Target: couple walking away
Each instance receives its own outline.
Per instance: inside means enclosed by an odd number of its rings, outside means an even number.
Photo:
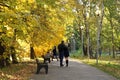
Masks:
[[[63,59],[65,56],[66,66],[67,68],[68,66],[68,61],[69,63],[68,59],[69,55],[69,51],[67,45],[65,45],[64,41],[60,41],[62,42],[58,45],[59,56],[60,62],[60,67],[64,66],[63,63]]]

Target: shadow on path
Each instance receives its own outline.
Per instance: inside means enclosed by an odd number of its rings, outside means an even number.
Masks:
[[[70,59],[69,67],[59,67],[59,61],[57,62],[58,61],[54,61],[49,64],[49,68],[47,76],[44,72],[45,72],[43,68],[40,73],[41,74],[33,74],[33,75],[30,80],[118,80],[113,77],[101,71],[96,68],[90,66],[82,63],[80,61],[72,59]]]

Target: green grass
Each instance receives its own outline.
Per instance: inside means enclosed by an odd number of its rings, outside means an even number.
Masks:
[[[96,64],[96,59],[89,59],[86,57],[82,57],[80,53],[78,52],[74,52],[76,53],[69,55],[73,58],[76,58],[87,64],[88,64],[97,68],[113,76],[120,80],[120,57],[119,56],[115,58],[115,59],[110,56],[108,56],[104,55],[99,58],[98,59],[98,64]]]
[[[108,73],[108,74],[112,75],[117,78],[120,79],[120,65],[112,63],[108,63],[107,61],[106,64],[104,60],[104,62],[99,62],[97,65],[94,61],[94,64],[93,62],[89,60],[89,62],[85,62],[84,60],[84,62],[92,66],[96,67],[101,70]]]

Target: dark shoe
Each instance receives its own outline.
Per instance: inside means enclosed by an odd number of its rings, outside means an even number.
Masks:
[[[37,71],[35,74],[39,74]]]
[[[59,66],[61,67],[65,66],[63,65],[63,64]]]
[[[68,65],[65,66],[68,67]]]

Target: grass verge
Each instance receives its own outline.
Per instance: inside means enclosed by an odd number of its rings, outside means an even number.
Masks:
[[[21,63],[17,64],[12,64],[8,67],[6,67],[2,69],[0,69],[0,80],[29,80],[31,75],[36,71],[34,71],[35,69],[35,64],[33,63]]]
[[[71,57],[74,58],[78,59],[85,63],[95,67],[113,76],[120,80],[120,58],[116,57],[118,58],[114,59],[112,57],[108,56],[103,56],[99,58],[98,63],[97,65],[96,63],[96,59],[88,59],[87,57],[83,57],[79,56],[81,55],[80,53],[78,57],[78,53],[74,53],[76,54],[71,54]]]

